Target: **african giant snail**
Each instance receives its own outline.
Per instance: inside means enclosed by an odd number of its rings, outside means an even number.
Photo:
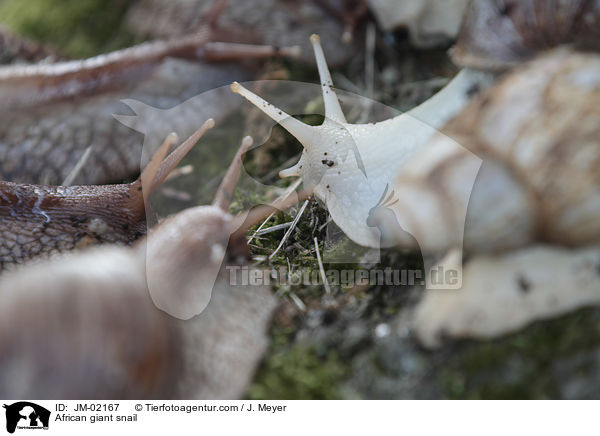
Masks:
[[[304,150],[298,163],[291,168],[280,172],[281,177],[300,176],[307,189],[324,201],[334,221],[352,240],[364,246],[381,247],[379,230],[367,224],[371,210],[376,206],[393,179],[413,153],[423,145],[428,139],[469,101],[474,91],[489,85],[492,79],[491,75],[467,69],[462,71],[440,92],[411,111],[378,123],[360,124],[347,123],[335,93],[318,37],[314,35],[310,38],[315,51],[325,106],[325,120],[321,126],[309,126],[293,118],[249,91],[236,82],[232,86],[233,91],[241,94],[292,134],[302,143]]]

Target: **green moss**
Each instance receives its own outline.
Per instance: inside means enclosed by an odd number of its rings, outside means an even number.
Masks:
[[[452,353],[453,357],[447,361],[441,379],[447,397],[459,399],[483,399],[487,398],[506,399],[558,398],[561,396],[556,373],[560,368],[561,362],[579,354],[584,357],[568,371],[570,375],[578,371],[585,374],[596,361],[585,358],[585,353],[592,352],[600,347],[600,314],[598,310],[588,309],[553,320],[537,323],[520,332],[499,340],[480,343],[470,343],[462,345]]]
[[[248,398],[253,399],[342,399],[337,387],[347,374],[347,370],[342,364],[335,352],[330,352],[322,357],[314,348],[301,346],[297,346],[286,352],[281,352],[271,355],[263,364],[248,391]]]
[[[122,25],[123,15],[134,0],[5,0],[0,3],[0,22],[14,32],[43,43],[51,44],[66,54],[73,57],[85,57],[131,45],[134,41],[133,36],[126,31]]]

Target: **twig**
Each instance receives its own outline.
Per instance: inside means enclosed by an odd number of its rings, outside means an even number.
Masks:
[[[325,272],[321,258],[320,253],[318,246],[318,242],[316,236],[314,239],[315,248],[320,272],[323,282],[323,284],[325,288],[326,294],[331,294],[331,290],[327,280]]]
[[[266,224],[273,216],[276,212],[272,212],[263,222],[253,234],[249,239],[247,243],[249,246],[252,241],[258,234],[258,233]],[[291,194],[300,184],[301,183],[301,179],[297,179],[293,184],[288,187],[284,193],[278,198],[280,199],[284,198]]]
[[[193,165],[189,164],[174,169],[165,179],[165,182],[172,180],[179,177],[193,173],[194,169]]]
[[[352,81],[344,75],[341,73],[335,73],[334,77],[337,84],[336,88],[345,88],[352,92],[356,94],[361,94],[362,90],[359,86],[358,86]]]
[[[291,226],[292,222],[287,222],[263,229],[257,230],[253,236],[258,236],[266,234],[280,230],[285,229]]]
[[[62,183],[62,186],[70,186],[81,170],[87,161],[92,149],[92,144],[86,148],[86,149],[81,157],[78,161],[75,166],[72,170],[65,178]]]
[[[368,121],[372,107],[374,95],[375,60],[376,30],[373,22],[369,22],[366,33],[365,73],[366,99],[362,99],[363,109],[361,116],[357,123],[364,123]]]
[[[161,187],[160,191],[165,197],[181,201],[190,201],[192,200],[192,196],[188,193],[187,192],[175,189],[166,186],[162,188]]]
[[[369,22],[366,31],[366,36],[365,75],[365,84],[368,99],[373,99],[374,95],[375,58],[376,40],[376,30],[373,22]]]
[[[291,292],[288,294],[293,303],[296,305],[301,312],[305,312],[306,310],[306,306],[302,301],[295,293]]]
[[[273,253],[268,257],[270,261],[278,252],[284,244],[291,234],[305,210],[310,200],[305,200],[301,208],[295,217],[291,224],[289,228],[284,235],[278,246]]]
[[[247,243],[249,246],[252,241],[258,234],[258,233],[268,221],[272,218],[275,213],[276,212],[272,212],[263,222],[253,234],[249,239]]]
[[[332,220],[332,218],[330,214],[327,218],[326,222],[323,224],[318,228],[318,232],[321,232],[325,226],[326,227]]]

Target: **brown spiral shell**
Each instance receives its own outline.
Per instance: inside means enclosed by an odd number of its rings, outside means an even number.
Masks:
[[[582,49],[595,50],[600,49],[600,0],[478,0],[471,2],[466,12],[456,45],[452,51],[452,60],[459,65],[481,69],[500,70],[507,68],[531,58],[540,51],[565,44],[572,44]]]
[[[560,48],[525,65],[509,74],[499,83],[474,101],[425,146],[416,152],[392,186],[398,199],[394,209],[399,223],[414,223],[410,231],[419,241],[422,250],[441,252],[460,244],[460,229],[464,229],[464,248],[471,252],[506,250],[541,241],[570,247],[600,243],[600,105],[600,56],[595,54],[575,53],[565,48]],[[473,184],[469,176],[474,170],[478,176]],[[482,160],[481,169],[473,155]],[[400,241],[398,245],[406,245],[412,241]]]

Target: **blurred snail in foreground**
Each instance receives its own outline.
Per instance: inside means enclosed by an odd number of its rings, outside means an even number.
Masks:
[[[71,253],[63,258],[34,265],[17,273],[7,273],[0,281],[0,396],[7,398],[71,399],[140,399],[144,398],[179,399],[237,399],[243,394],[268,343],[266,331],[276,300],[267,286],[229,286],[229,272],[222,271],[213,285],[211,301],[201,315],[186,321],[173,318],[155,307],[148,295],[143,250],[124,247],[106,246],[91,249],[83,253]],[[190,284],[198,284],[195,272],[199,265],[191,260],[179,269],[178,284],[187,278]],[[163,289],[165,295],[174,289]]]
[[[0,271],[13,265],[23,263],[34,258],[48,257],[54,254],[101,243],[113,243],[130,244],[146,233],[147,200],[206,131],[214,126],[214,121],[210,118],[189,138],[165,158],[169,148],[176,139],[176,134],[169,135],[137,180],[127,184],[67,186],[52,186],[20,184],[0,181],[0,234],[2,238],[0,244]]]
[[[456,44],[452,50],[452,58],[455,63],[462,66],[488,70],[502,70],[518,64],[533,57],[541,51],[565,44],[570,44],[580,49],[600,50],[600,0],[473,0],[467,8]]]
[[[2,397],[135,399],[142,398],[237,398],[243,394],[255,367],[267,346],[266,328],[277,301],[266,286],[240,286],[230,282],[230,274],[224,267],[246,252],[245,229],[272,211],[273,207],[259,207],[234,218],[227,213],[233,188],[239,175],[242,154],[251,144],[251,138],[245,138],[224,179],[211,206],[200,206],[185,210],[165,220],[132,247],[105,246],[68,254],[63,257],[4,274],[0,280],[0,393]],[[294,194],[274,203],[275,207],[285,207],[299,200]]]

